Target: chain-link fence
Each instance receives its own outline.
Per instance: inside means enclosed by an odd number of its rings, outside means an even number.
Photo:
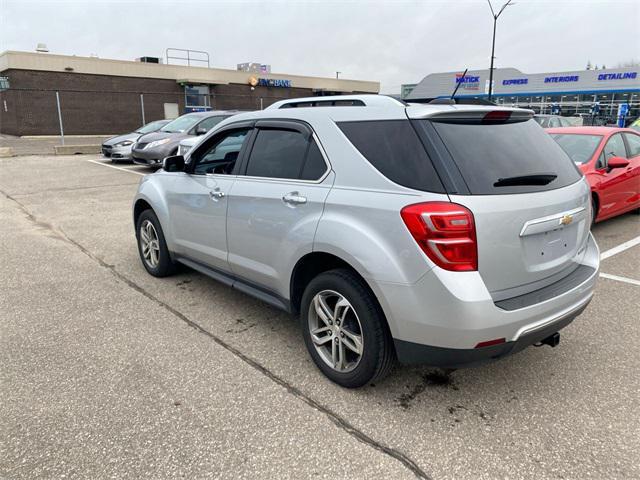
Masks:
[[[187,95],[183,92],[125,92],[62,90],[10,89],[0,91],[0,133],[19,136],[42,135],[57,135],[61,136],[118,134],[132,131],[144,124],[159,119],[174,118],[188,112],[212,110],[261,110],[279,100],[295,97],[308,96],[309,92],[278,89],[247,93],[241,88],[236,92],[228,88],[226,93],[212,93],[205,95]]]

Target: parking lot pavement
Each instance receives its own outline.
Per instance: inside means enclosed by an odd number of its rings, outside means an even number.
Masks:
[[[0,474],[34,478],[64,474],[86,477],[173,477],[186,472],[186,477],[270,475],[306,477],[316,473],[337,478],[366,478],[374,467],[377,475],[434,478],[638,478],[639,369],[637,316],[640,311],[640,286],[603,277],[588,309],[564,331],[558,348],[534,348],[490,365],[445,374],[429,368],[398,368],[386,381],[351,392],[329,383],[314,367],[302,343],[298,325],[283,313],[191,271],[160,280],[147,275],[137,257],[130,208],[139,177],[127,170],[145,173],[144,167],[122,166],[123,171],[89,162],[101,160],[96,156],[14,158],[1,160],[0,190],[5,194],[2,216],[12,223],[3,240],[3,330],[0,360],[4,364],[2,390],[7,401],[0,406]],[[638,236],[638,216],[627,215],[595,226],[594,233],[603,252]],[[639,279],[631,267],[640,258],[639,244],[603,261],[603,273]]]

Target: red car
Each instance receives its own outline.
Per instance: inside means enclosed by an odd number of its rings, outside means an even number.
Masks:
[[[640,209],[640,133],[631,129],[608,127],[566,127],[545,129],[577,165],[586,177],[591,187],[593,211],[593,223],[633,210]]]

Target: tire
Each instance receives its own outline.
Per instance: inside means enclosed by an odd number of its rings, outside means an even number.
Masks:
[[[165,277],[174,273],[177,269],[177,265],[171,258],[160,223],[155,213],[151,209],[147,209],[140,214],[136,223],[136,236],[139,254],[143,265],[149,274],[155,277]],[[147,249],[145,247],[148,243],[152,243],[151,248]],[[154,241],[156,248],[153,248]]]
[[[321,274],[312,280],[304,291],[301,306],[301,323],[304,340],[308,350],[316,366],[332,381],[346,388],[357,388],[387,375],[395,363],[395,352],[391,336],[388,330],[385,317],[374,295],[357,275],[346,269],[336,269]],[[361,344],[358,349],[358,337]],[[323,316],[318,311],[325,312]]]

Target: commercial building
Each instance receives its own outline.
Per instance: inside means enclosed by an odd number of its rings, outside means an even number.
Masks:
[[[640,66],[625,68],[527,74],[513,68],[504,68],[494,69],[493,94],[493,101],[500,104],[530,108],[540,113],[550,113],[559,109],[562,115],[589,114],[593,105],[597,103],[600,115],[609,118],[616,117],[619,103],[627,103],[630,107],[630,117],[637,117],[640,113]],[[484,99],[488,98],[489,82],[489,69],[468,71],[463,79],[462,72],[430,73],[405,96],[406,101],[421,101],[450,96],[458,84],[457,97]]]
[[[28,52],[8,51],[0,54],[0,133],[15,135],[54,135],[60,133],[61,123],[65,134],[101,134],[131,131],[143,123],[162,118],[172,118],[187,112],[214,109],[257,110],[281,99],[312,96],[358,93],[378,93],[380,85],[374,81],[362,81],[272,73],[268,68],[260,72],[118,60]]]

